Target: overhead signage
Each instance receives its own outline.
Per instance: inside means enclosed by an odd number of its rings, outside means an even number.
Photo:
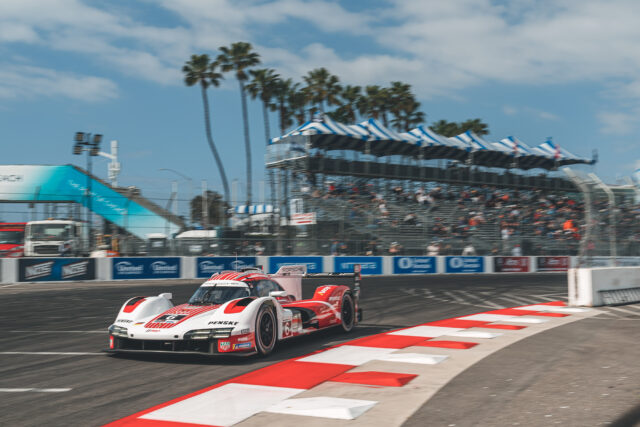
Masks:
[[[196,258],[196,276],[199,278],[207,278],[214,274],[227,270],[234,271],[239,271],[244,268],[249,267],[255,267],[257,263],[257,258],[253,256],[242,256],[238,257],[200,257]]]
[[[377,275],[382,274],[382,257],[376,256],[339,256],[334,258],[334,272],[339,273],[354,273],[354,267],[357,263],[361,265],[361,274],[366,275]]]
[[[436,257],[432,256],[395,256],[393,259],[393,274],[429,274],[436,273]]]
[[[315,211],[310,213],[302,213],[292,214],[290,222],[291,225],[311,225],[316,224],[316,215]]]
[[[95,280],[95,259],[91,258],[21,258],[17,261],[19,270],[18,275],[20,282],[39,281]]]
[[[445,273],[479,273],[484,272],[484,257],[478,256],[447,256],[445,259]]]
[[[305,265],[308,273],[323,273],[323,257],[319,256],[273,256],[269,258],[269,273],[273,274],[279,270],[281,266],[301,265]]]
[[[114,280],[127,279],[155,279],[180,278],[181,274],[179,257],[164,257],[152,258],[130,257],[128,258],[112,258],[112,276]]]

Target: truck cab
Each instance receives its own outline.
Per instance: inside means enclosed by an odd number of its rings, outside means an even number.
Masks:
[[[25,233],[25,238],[24,255],[28,257],[46,257],[69,256],[87,256],[89,251],[88,244],[88,230],[84,222],[69,220],[60,220],[48,219],[50,220],[31,221],[26,224]]]
[[[0,223],[0,257],[19,257],[23,256],[23,250],[25,230],[26,223]]]

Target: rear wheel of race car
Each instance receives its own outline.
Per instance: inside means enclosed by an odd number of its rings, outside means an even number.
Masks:
[[[268,305],[262,305],[259,310],[256,319],[255,335],[256,349],[260,355],[265,356],[271,353],[275,346],[277,339],[277,334],[276,319],[273,308]]]
[[[350,332],[353,328],[355,324],[355,307],[352,295],[349,293],[345,293],[342,298],[341,313],[341,327],[344,332]]]

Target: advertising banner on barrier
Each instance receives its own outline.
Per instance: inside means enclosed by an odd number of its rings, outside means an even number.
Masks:
[[[54,281],[77,280],[95,280],[95,259],[91,258],[20,258],[18,261],[18,277],[20,282],[37,281]]]
[[[279,268],[283,266],[296,265],[306,265],[307,271],[309,273],[323,273],[323,257],[319,256],[271,256],[269,259],[269,273],[276,273]]]
[[[484,257],[478,256],[447,256],[445,259],[445,273],[480,273],[484,272]]]
[[[377,275],[382,274],[382,257],[376,256],[341,256],[337,257],[334,257],[334,273],[352,273],[355,264],[360,264],[362,269],[361,272],[364,275]]]
[[[517,256],[497,256],[493,258],[494,262],[494,272],[530,272],[530,266],[529,257]]]
[[[393,274],[427,274],[436,273],[436,257],[432,256],[395,256],[393,259]]]
[[[157,279],[180,278],[180,257],[140,258],[132,257],[130,258],[113,258],[113,269],[112,276],[114,280],[125,279]]]
[[[256,266],[257,262],[256,257],[250,256],[242,256],[238,257],[198,257],[196,260],[196,278],[207,278],[214,274],[225,270],[238,271],[243,268]]]
[[[567,256],[538,256],[536,261],[537,265],[537,271],[567,271],[569,267],[570,258]]]

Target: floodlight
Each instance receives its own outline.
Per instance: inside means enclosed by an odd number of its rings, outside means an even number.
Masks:
[[[99,145],[102,139],[102,134],[95,134],[93,137],[93,144],[97,146],[98,145]]]
[[[79,144],[75,144],[73,148],[73,154],[76,155],[80,155],[82,152],[82,148]]]
[[[85,134],[82,132],[76,132],[75,137],[75,141],[78,142],[83,142],[84,140]]]

